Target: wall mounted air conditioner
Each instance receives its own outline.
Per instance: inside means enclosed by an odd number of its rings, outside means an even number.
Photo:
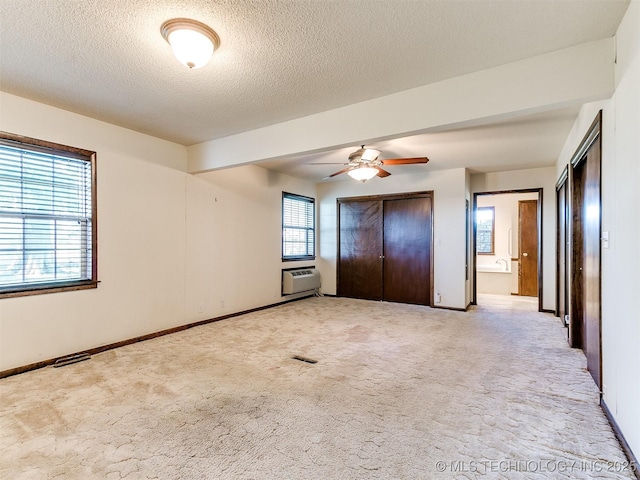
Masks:
[[[309,268],[305,268],[286,270],[282,270],[282,294],[286,295],[308,291],[311,291],[320,288],[320,275],[319,271],[311,267]]]

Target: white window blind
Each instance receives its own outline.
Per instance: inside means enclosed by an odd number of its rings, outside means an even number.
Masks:
[[[309,259],[315,257],[315,202],[313,198],[287,193],[283,193],[282,208],[283,229],[282,232],[282,260]]]
[[[93,237],[94,233],[93,205],[92,158],[73,151],[63,151],[6,139],[4,135],[0,140],[0,293],[66,286],[94,281]]]

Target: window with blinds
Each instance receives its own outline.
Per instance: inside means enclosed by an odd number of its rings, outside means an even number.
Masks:
[[[494,254],[494,239],[495,235],[494,230],[495,212],[494,207],[482,207],[477,209],[476,220],[476,253],[490,255]]]
[[[315,200],[312,198],[283,192],[282,203],[282,260],[306,260],[315,258]]]
[[[0,132],[0,296],[13,296],[85,288],[92,288],[96,286],[95,163],[95,152],[88,151]]]

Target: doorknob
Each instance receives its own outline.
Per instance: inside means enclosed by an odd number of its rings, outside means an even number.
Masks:
[[[528,256],[528,252],[527,254],[526,252],[522,254],[523,257],[527,257]]]

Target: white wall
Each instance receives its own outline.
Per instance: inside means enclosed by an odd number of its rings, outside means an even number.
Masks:
[[[48,106],[3,93],[0,97],[0,130],[90,150],[97,151],[98,253],[98,278],[100,283],[97,289],[2,299],[0,303],[0,371],[22,366],[213,317],[280,302],[297,296],[280,297],[281,269],[314,262],[281,262],[281,198],[283,190],[315,197],[315,185],[271,172],[259,167],[244,167],[194,176],[185,173],[187,156],[185,147]]]
[[[337,198],[410,192],[433,191],[434,264],[434,292],[440,292],[442,297],[441,306],[460,308],[466,308],[465,280],[465,169],[454,169],[445,171],[427,172],[422,175],[393,175],[384,179],[375,178],[364,184],[347,177],[342,181],[318,184],[320,257],[317,263],[323,279],[322,292],[330,294],[336,294],[337,220]]]
[[[602,160],[602,230],[610,232],[610,248],[602,250],[602,362],[603,398],[636,457],[640,455],[640,325],[640,296],[638,292],[638,275],[640,271],[640,257],[637,252],[640,241],[640,216],[636,213],[640,200],[640,63],[640,1],[632,0],[617,33],[616,89],[611,101],[585,105],[582,110],[566,143],[556,169],[558,174],[569,161],[599,109],[603,109]]]
[[[555,194],[556,171],[555,167],[542,168],[477,174],[471,176],[471,186],[474,193],[505,191],[523,189],[542,188],[542,238],[543,256],[542,260],[543,286],[542,305],[545,310],[555,311],[555,285],[556,275],[555,271],[556,229]]]
[[[98,279],[102,283],[95,289],[4,299],[0,300],[0,370],[9,369],[160,330],[184,323],[183,310],[185,290],[185,232],[184,228],[186,149],[182,146],[14,96],[2,93],[0,97],[0,130],[95,151],[97,155],[98,249]]]
[[[314,261],[281,262],[282,221],[281,212],[283,191],[315,198],[315,186],[308,182],[267,170],[257,166],[245,166],[190,176],[187,180],[187,320],[191,322],[203,317],[210,318],[296,298],[306,294],[291,295],[281,298],[281,269],[302,266],[315,265]]]

